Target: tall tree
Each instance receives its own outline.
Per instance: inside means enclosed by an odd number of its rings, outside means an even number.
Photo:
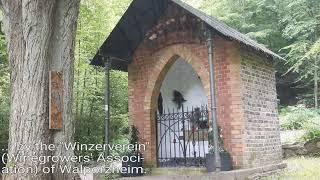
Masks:
[[[79,0],[0,0],[1,9],[4,15],[4,27],[8,51],[10,70],[11,96],[10,126],[9,131],[9,147],[8,145],[9,156],[19,154],[19,148],[23,145],[30,145],[30,148],[23,149],[23,154],[27,156],[46,156],[50,155],[69,156],[73,155],[73,151],[66,151],[58,142],[71,142],[73,135],[72,110],[72,96],[74,61],[74,52],[76,28],[79,6]],[[55,70],[63,72],[64,90],[64,98],[63,96],[64,108],[63,117],[64,123],[61,131],[49,131],[48,79],[50,70]],[[38,167],[38,174],[6,174],[5,179],[37,180],[55,179],[59,180],[70,179],[74,179],[73,174],[63,174],[59,171],[53,174],[46,174],[40,170],[44,167],[50,167],[53,163],[49,162],[42,164],[38,161],[35,163],[19,159],[15,162],[9,162],[6,166],[25,167]],[[37,143],[49,144],[54,143],[58,148],[53,153],[33,146]],[[59,162],[54,164],[57,166],[66,164],[72,166],[69,162]]]
[[[289,72],[285,78],[292,79],[297,78],[297,82],[293,82],[289,87],[296,85],[295,93],[301,92],[300,96],[310,99],[311,87],[313,83],[314,87],[314,103],[317,107],[317,88],[319,59],[320,47],[320,33],[319,29],[320,19],[320,0],[229,0],[211,0],[202,2],[200,8],[201,9],[214,16],[242,32],[286,58],[288,61],[277,61],[276,66],[278,76]]]
[[[286,56],[288,60],[287,64],[290,66],[289,70],[295,72],[299,74],[299,80],[303,80],[307,86],[313,81],[314,87],[314,104],[317,108],[318,100],[318,71],[319,61],[317,57],[320,52],[319,50],[320,34],[319,27],[320,29],[320,1],[316,0],[298,0],[294,1],[288,0],[284,0],[279,2],[280,5],[279,10],[281,17],[280,22],[283,27],[283,36],[290,41],[289,45],[283,48],[283,50],[287,51],[287,56]]]
[[[103,143],[104,133],[104,80],[105,74],[103,68],[96,67],[89,65],[89,60],[94,57],[98,49],[115,26],[129,5],[132,0],[82,0],[80,6],[79,20],[77,33],[76,61],[75,66],[76,70],[74,91],[75,97],[74,111],[79,113],[75,118],[76,119],[75,138],[77,142],[86,143]],[[122,133],[128,126],[128,99],[127,90],[128,86],[127,73],[116,71],[111,71],[110,76],[110,107],[111,119],[110,128],[112,132],[110,132],[110,141],[113,143],[125,143],[126,136]],[[78,152],[82,155],[91,153],[93,152]]]

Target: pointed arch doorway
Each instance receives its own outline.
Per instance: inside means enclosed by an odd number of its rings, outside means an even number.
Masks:
[[[200,78],[191,65],[179,56],[170,67],[161,83],[160,92],[158,99],[158,108],[155,116],[156,118],[157,144],[156,148],[157,154],[157,166],[162,167],[191,166],[204,166],[205,156],[208,151],[209,142],[208,141],[208,134],[209,122],[207,104],[208,106],[208,99]]]

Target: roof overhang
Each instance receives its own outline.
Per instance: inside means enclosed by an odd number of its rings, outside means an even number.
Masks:
[[[165,11],[168,5],[168,0],[134,0],[131,4],[109,36],[106,40],[102,45],[99,50],[96,54],[91,62],[91,65],[104,66],[102,56],[111,58],[111,68],[116,70],[127,71],[127,65],[131,62],[132,56],[135,50],[138,46],[143,40],[147,31],[153,27],[157,22],[160,17]]]
[[[259,53],[263,54],[272,59],[283,59],[283,58],[260,44],[251,39],[247,36],[230,27],[214,18],[186,4],[179,0],[134,0],[104,43],[102,45],[91,62],[91,65],[100,66],[104,66],[103,57],[109,57],[111,60],[111,68],[116,70],[127,71],[127,66],[131,63],[133,54],[138,46],[144,39],[148,31],[156,24],[159,19],[165,12],[170,2],[174,3],[200,19],[204,22],[214,31],[220,35],[231,40],[237,41],[241,44],[246,46]]]

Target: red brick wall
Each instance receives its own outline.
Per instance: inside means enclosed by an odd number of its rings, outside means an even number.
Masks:
[[[156,129],[155,114],[157,106],[157,100],[160,90],[162,82],[171,65],[180,57],[189,63],[193,68],[200,78],[208,98],[210,107],[210,87],[208,57],[208,50],[206,45],[206,41],[200,38],[202,35],[198,27],[201,27],[200,21],[194,17],[172,7],[168,9],[167,13],[147,35],[145,39],[136,50],[134,54],[133,61],[129,66],[128,70],[129,76],[129,116],[130,122],[136,126],[140,132],[140,141],[147,144],[147,149],[144,155],[146,164],[156,166]],[[215,36],[214,41],[215,48],[214,53],[215,75],[218,123],[222,130],[225,149],[231,154],[234,168],[239,168],[248,166],[248,151],[246,131],[247,123],[243,100],[245,90],[243,84],[241,60],[241,49],[237,43]]]
[[[139,129],[141,136],[141,141],[150,143],[149,148],[145,153],[146,162],[149,164],[156,164],[156,124],[154,120],[157,106],[157,100],[160,90],[162,82],[171,65],[180,57],[190,63],[201,79],[208,97],[209,97],[209,77],[207,55],[206,45],[181,43],[179,44],[170,45],[155,52],[149,54],[147,53],[142,56],[135,56],[133,63],[129,67],[129,114],[130,120]],[[147,51],[142,48],[137,51]]]
[[[268,60],[258,57],[255,55],[243,51],[241,55],[241,80],[244,117],[245,131],[245,142],[244,159],[246,167],[253,167],[266,164],[275,164],[281,162],[282,152],[280,138],[280,127],[278,117],[275,71],[271,64]]]
[[[195,18],[182,12],[175,7],[171,6],[168,9],[166,14],[150,32],[147,34],[145,39],[136,50],[134,54],[133,61],[128,67],[129,79],[129,120],[139,129],[140,133],[141,142],[145,142],[149,144],[144,155],[146,164],[151,165],[156,165],[156,131],[155,114],[157,106],[157,101],[161,86],[166,74],[173,63],[180,57],[185,60],[190,64],[201,79],[201,80],[209,100],[210,95],[209,90],[210,86],[209,82],[208,59],[208,53],[206,44],[199,39],[199,33],[193,26],[200,26],[199,21]]]
[[[133,62],[129,67],[129,112],[130,120],[139,128],[141,135],[141,141],[150,143],[145,154],[147,164],[156,165],[156,131],[154,113],[156,112],[157,98],[160,92],[161,84],[167,72],[173,63],[180,57],[190,63],[199,76],[202,82],[210,104],[210,89],[208,59],[208,51],[205,43],[197,42],[189,40],[185,43],[170,43],[177,39],[181,40],[179,35],[174,36],[170,36],[170,41],[166,41],[168,45],[166,47],[155,50],[151,50],[148,46],[141,46],[136,51]],[[218,123],[222,130],[225,148],[231,153],[235,167],[241,167],[243,156],[243,134],[242,113],[240,105],[241,101],[240,92],[240,58],[237,45],[229,41],[222,40],[221,38],[216,38],[215,43],[215,58],[217,102]]]

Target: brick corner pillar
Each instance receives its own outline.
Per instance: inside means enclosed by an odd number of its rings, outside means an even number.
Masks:
[[[144,152],[142,152],[144,160],[144,165],[147,167],[154,167],[157,165],[156,152],[156,139],[155,116],[155,112],[153,112],[154,106],[153,108],[149,99],[146,103],[146,94],[150,94],[150,91],[153,91],[152,88],[147,88],[147,84],[149,75],[149,71],[141,70],[149,67],[148,63],[145,63],[149,57],[148,54],[140,53],[140,51],[137,51],[138,54],[134,57],[133,63],[128,66],[128,80],[129,112],[129,124],[134,126],[138,129],[139,133],[139,143],[144,144],[146,148]]]
[[[223,140],[223,145],[226,151],[230,153],[233,162],[233,166],[236,170],[243,167],[244,159],[245,136],[244,135],[244,120],[242,102],[242,92],[240,70],[241,72],[241,63],[240,48],[238,44],[234,42],[225,40],[217,36],[214,41],[215,43],[215,60],[214,58],[215,66],[216,93],[217,103],[217,112],[218,124],[221,131],[221,135]]]
[[[242,49],[241,54],[241,70],[240,72],[242,85],[242,103],[245,128],[245,151],[244,153],[245,167],[253,167],[262,166],[281,163],[282,159],[282,151],[280,137],[280,126],[278,116],[275,70],[271,61],[267,59]]]
[[[282,156],[281,155],[280,128],[277,109],[277,100],[276,87],[275,70],[271,61],[258,55],[253,53],[242,47],[238,43],[225,40],[219,37],[215,37],[215,60],[216,66],[215,68],[217,108],[218,123],[220,128],[224,143],[224,148],[231,154],[234,168],[248,168],[281,163]]]

